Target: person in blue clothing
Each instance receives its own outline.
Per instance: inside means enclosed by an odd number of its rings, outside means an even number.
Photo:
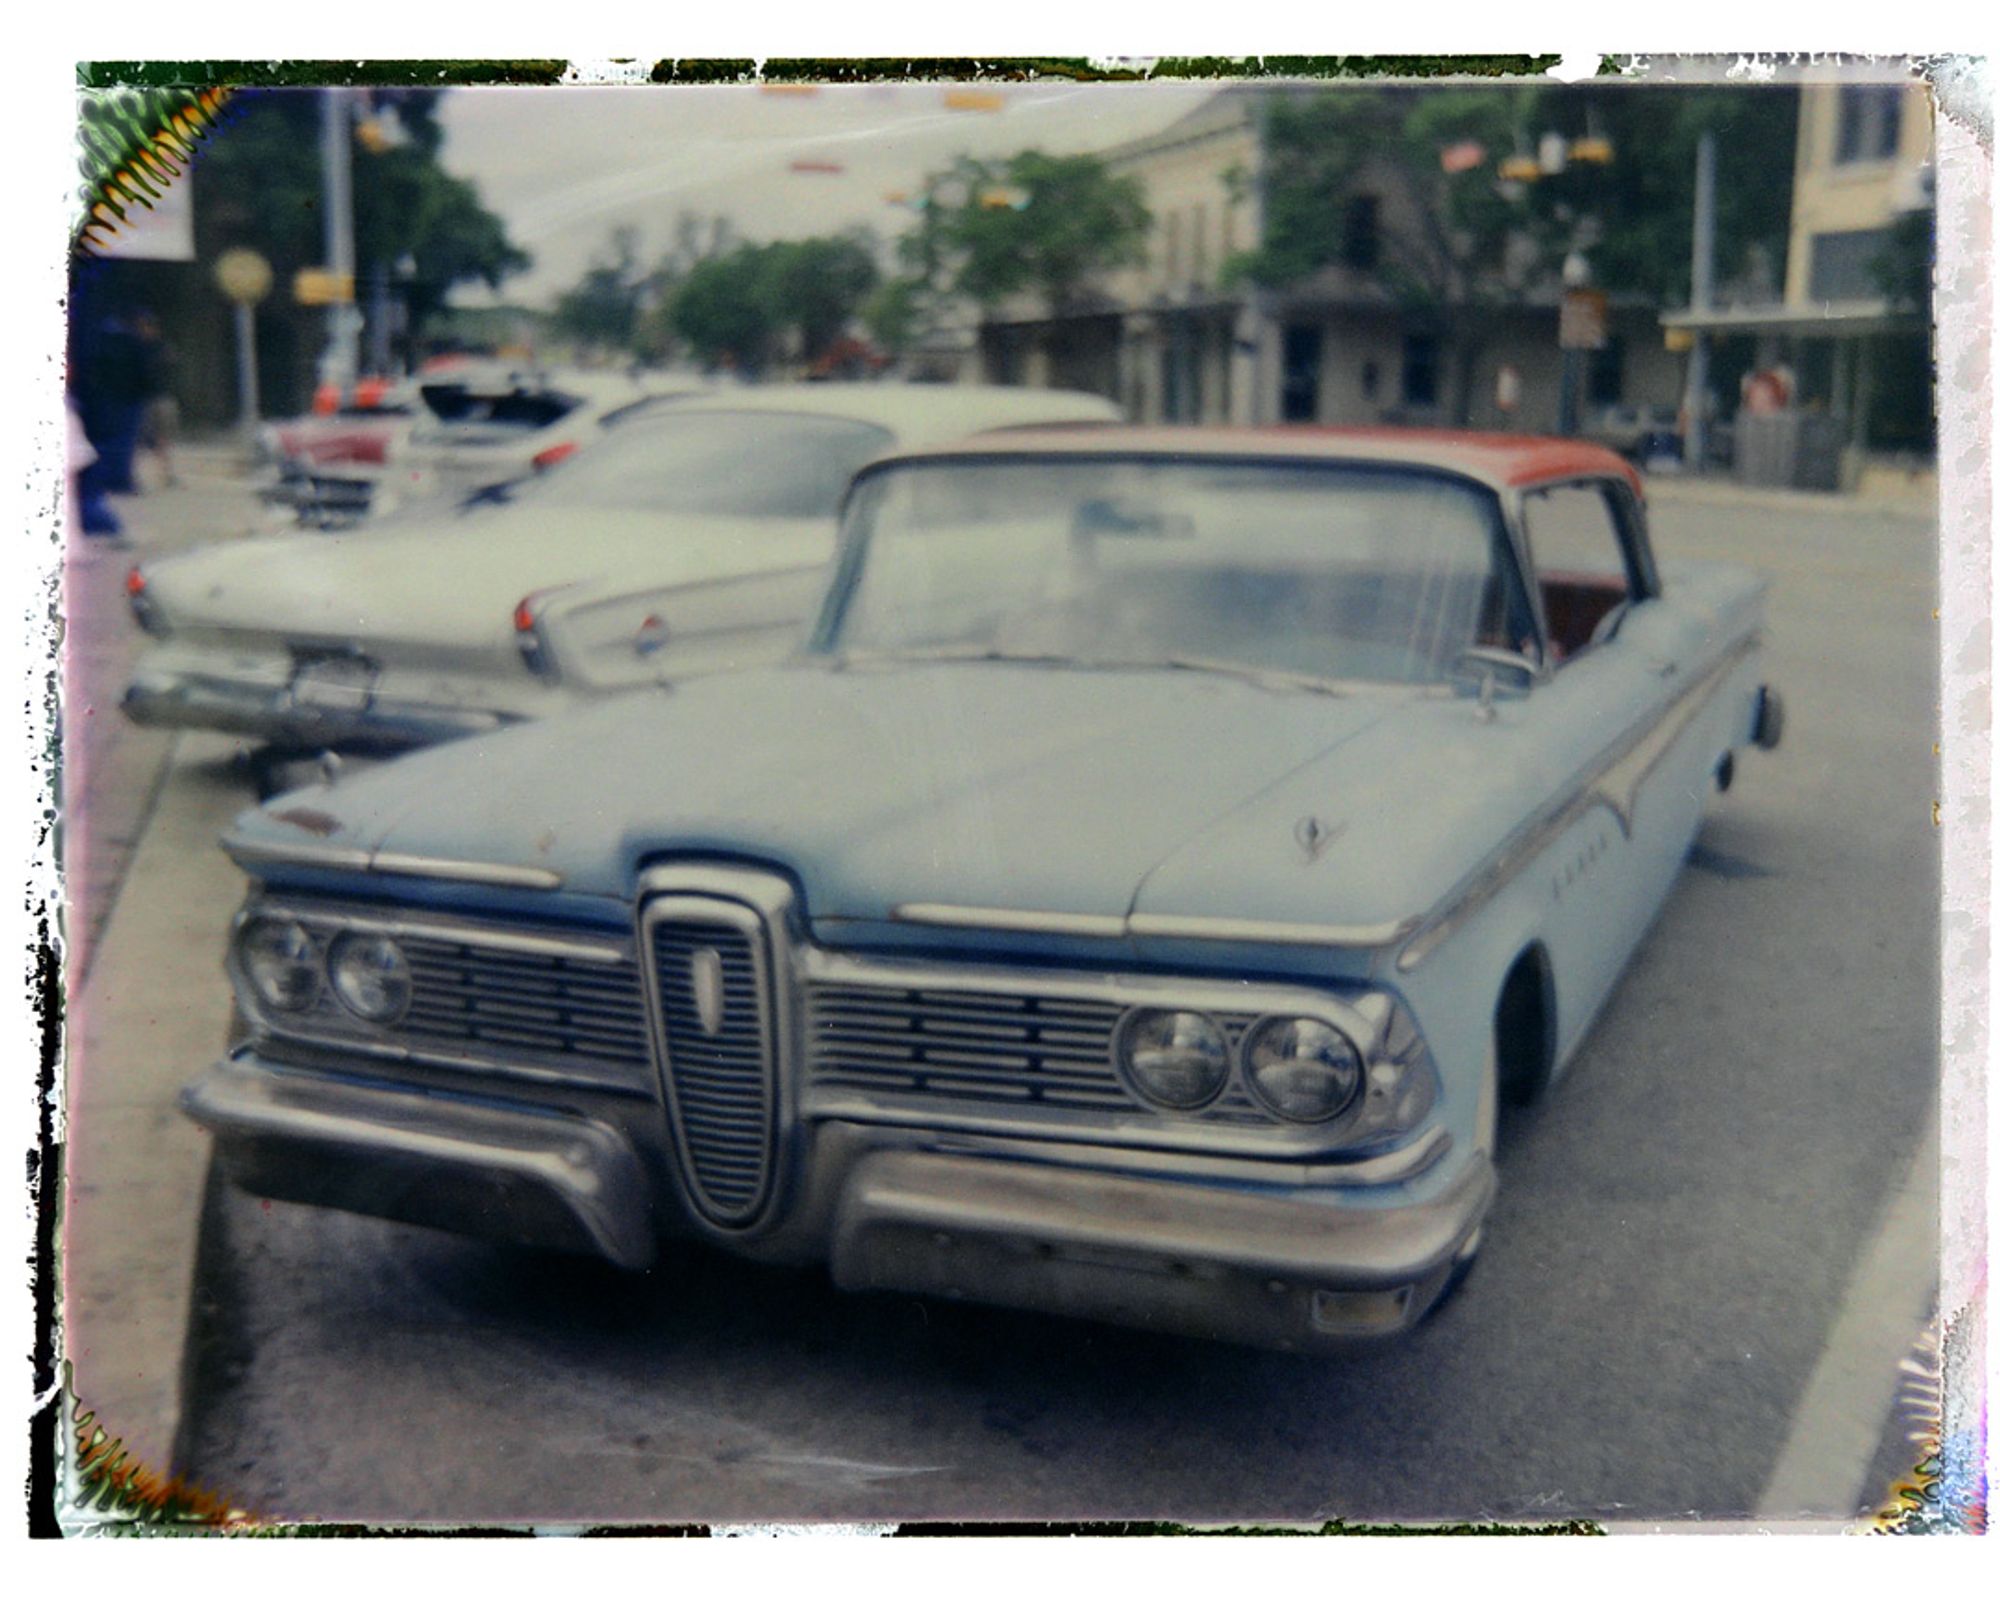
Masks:
[[[160,342],[150,333],[150,316],[142,312],[128,319],[113,315],[103,320],[79,348],[71,383],[95,458],[81,473],[79,493],[85,533],[108,537],[120,534],[121,526],[105,495],[135,492],[133,466],[148,403],[162,391]]]

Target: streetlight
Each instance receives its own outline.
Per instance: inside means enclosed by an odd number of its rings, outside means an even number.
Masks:
[[[256,360],[254,308],[269,293],[273,278],[270,264],[262,255],[249,248],[239,247],[227,250],[217,258],[214,271],[216,283],[233,304],[236,341],[240,426],[247,435],[255,430],[260,414]]]

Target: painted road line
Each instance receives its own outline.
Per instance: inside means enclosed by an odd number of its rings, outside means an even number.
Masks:
[[[1931,1318],[1938,1276],[1936,1213],[1939,1171],[1936,1107],[1927,1117],[1921,1146],[1851,1280],[1826,1345],[1808,1383],[1756,1512],[1758,1519],[1860,1519],[1885,1500],[1859,1497],[1900,1384],[1900,1363]]]

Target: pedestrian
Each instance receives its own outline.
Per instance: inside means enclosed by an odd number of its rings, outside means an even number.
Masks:
[[[116,549],[130,547],[118,518],[106,500],[102,489],[90,473],[99,456],[90,441],[74,396],[66,394],[67,440],[66,461],[70,498],[81,531],[87,536],[101,539]]]
[[[160,391],[156,379],[156,352],[127,321],[114,316],[106,319],[83,345],[73,383],[89,439],[97,457],[84,473],[90,496],[135,492],[133,469],[146,402]]]

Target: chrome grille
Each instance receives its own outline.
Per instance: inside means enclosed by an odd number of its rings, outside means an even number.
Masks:
[[[320,909],[279,903],[258,905],[255,912],[295,919],[310,933],[323,959],[342,931],[393,936],[411,966],[413,992],[406,1014],[387,1027],[364,1023],[345,1010],[329,988],[306,1011],[287,1013],[261,1007],[238,985],[258,1020],[279,1034],[329,1046],[455,1066],[471,1066],[551,1081],[614,1086],[644,1095],[654,1090],[651,1043],[640,969],[613,940],[491,927],[448,915],[402,915],[375,908]]]
[[[651,1057],[638,972],[630,962],[606,963],[410,937],[401,944],[411,967],[415,991],[399,1029],[411,1040],[536,1055],[552,1060],[576,1059],[643,1071]]]
[[[692,1193],[705,1214],[724,1225],[739,1225],[755,1219],[770,1188],[774,1149],[775,1097],[774,1037],[762,917],[746,906],[701,898],[666,897],[649,907],[648,949],[659,1014],[667,1095]],[[720,1020],[705,1025],[696,979],[704,955],[711,955],[720,989]]]
[[[812,1081],[882,1093],[1030,1103],[1074,1110],[1145,1113],[1119,1082],[1113,1064],[1111,1038],[1123,1005],[1085,998],[820,982],[808,990],[808,1044]],[[1269,1119],[1234,1084],[1204,1118],[1265,1124]],[[1252,1016],[1224,1015],[1216,1017],[1232,1044],[1239,1042]]]

